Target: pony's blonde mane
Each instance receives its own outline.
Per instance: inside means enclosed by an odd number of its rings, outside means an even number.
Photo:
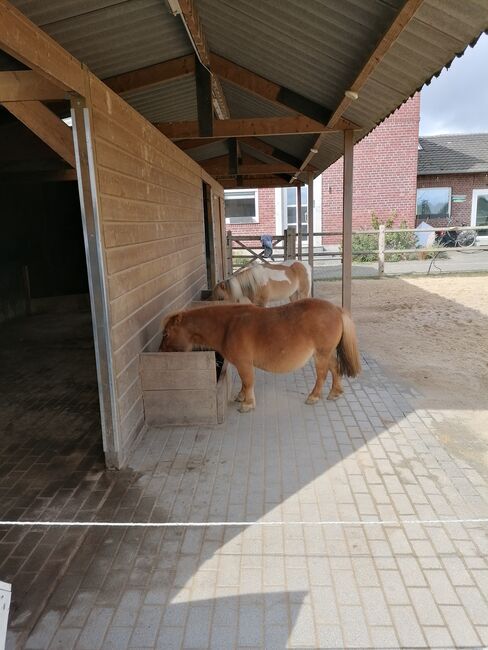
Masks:
[[[260,265],[250,265],[250,266],[238,272],[226,281],[228,289],[233,299],[237,300],[242,297],[250,298],[255,294],[259,287],[263,286],[266,282],[266,279],[263,267]]]

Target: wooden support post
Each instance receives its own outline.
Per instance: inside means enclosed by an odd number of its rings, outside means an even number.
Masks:
[[[385,252],[385,227],[384,223],[379,225],[378,248],[378,274],[381,278],[384,274]]]
[[[212,137],[213,133],[213,116],[212,93],[212,79],[209,70],[196,59],[195,62],[195,75],[197,102],[199,133],[200,137]]]
[[[285,255],[285,259],[290,260],[295,260],[296,256],[296,230],[294,226],[289,226],[285,231],[285,249],[286,253]]]
[[[91,116],[83,98],[78,97],[71,100],[71,111],[74,147],[87,266],[97,372],[101,418],[103,445],[107,467],[119,467],[123,459],[119,456],[121,448],[117,412],[117,401],[115,391],[115,380],[110,335],[111,329],[108,309],[109,301],[105,278],[103,251],[97,187],[97,174],[92,143],[91,126]]]
[[[231,138],[228,140],[229,152],[228,169],[229,175],[239,175],[238,145],[236,138]]]
[[[314,292],[313,289],[314,285],[313,281],[314,253],[314,209],[313,186],[314,177],[312,172],[308,172],[308,177],[308,261],[311,268],[311,295],[313,296]]]
[[[297,243],[298,259],[302,261],[302,230],[301,207],[301,187],[297,185],[296,189],[297,195],[296,201],[297,219],[297,227],[298,241]]]
[[[233,259],[232,236],[232,231],[228,230],[227,232],[226,239],[227,261],[227,275],[230,276],[233,274]]]
[[[342,307],[350,311],[351,310],[352,278],[352,209],[353,187],[353,130],[345,130],[344,135],[343,190],[343,231],[342,254]]]

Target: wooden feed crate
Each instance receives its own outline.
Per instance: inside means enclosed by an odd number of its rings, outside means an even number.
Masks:
[[[172,352],[148,352],[140,354],[141,375],[146,423],[151,426],[202,424],[210,425],[221,423],[225,420],[227,405],[231,397],[232,380],[230,367],[226,361],[219,359],[214,351]],[[217,361],[221,367],[217,373]]]

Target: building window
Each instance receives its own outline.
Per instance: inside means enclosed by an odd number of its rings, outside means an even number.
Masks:
[[[226,222],[230,224],[250,224],[259,222],[258,209],[258,191],[254,189],[239,189],[235,190],[225,190],[225,206]]]
[[[283,207],[283,219],[284,229],[293,226],[297,230],[297,189],[294,187],[289,187],[284,189],[283,190],[283,199],[282,203]],[[307,232],[308,226],[308,191],[306,186],[302,186],[300,190],[301,194],[301,226],[302,232]]]
[[[434,188],[417,188],[417,217],[422,219],[429,218],[447,218],[450,216],[451,196],[451,187],[436,187]]]

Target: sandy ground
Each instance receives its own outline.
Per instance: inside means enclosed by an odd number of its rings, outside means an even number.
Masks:
[[[435,412],[442,421],[439,426],[439,435],[452,451],[468,460],[484,473],[488,474],[488,275],[445,276],[438,277],[400,278],[376,280],[354,280],[353,285],[353,317],[356,323],[361,348],[383,366],[386,370],[414,387],[422,396],[417,406]],[[341,288],[340,282],[316,282],[315,295],[339,304]]]

